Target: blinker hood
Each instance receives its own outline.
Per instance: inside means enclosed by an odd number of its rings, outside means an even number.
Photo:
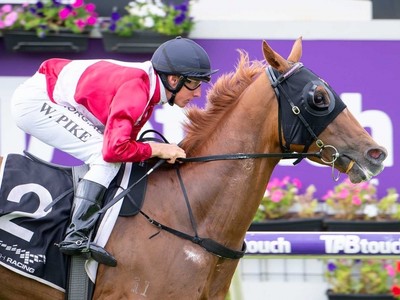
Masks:
[[[286,143],[284,147],[287,152],[290,148],[291,144],[305,145],[306,150],[313,141],[346,107],[344,103],[331,87],[316,75],[304,66],[300,65],[298,70],[286,77],[276,70],[269,66],[267,72],[275,89],[279,104],[280,123]],[[319,86],[324,88],[329,99],[329,105],[325,107],[318,107],[314,102],[314,98],[316,90]],[[297,110],[293,107],[298,107],[297,114],[293,112]],[[293,70],[291,69],[286,74]]]

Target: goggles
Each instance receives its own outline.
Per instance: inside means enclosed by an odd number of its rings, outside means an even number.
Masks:
[[[186,78],[184,78],[184,85],[188,90],[193,91],[200,87],[202,83],[202,81],[194,79]]]

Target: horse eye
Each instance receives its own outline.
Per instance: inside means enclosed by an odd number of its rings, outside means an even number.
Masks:
[[[324,95],[321,93],[319,92],[314,95],[314,104],[319,107],[325,106],[324,105]]]
[[[313,103],[316,107],[321,109],[324,108],[328,107],[330,102],[329,97],[326,92],[322,87],[318,87],[315,92],[314,95],[313,99]]]

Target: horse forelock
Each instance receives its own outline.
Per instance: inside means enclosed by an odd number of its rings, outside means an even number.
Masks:
[[[182,148],[189,154],[203,144],[212,133],[218,126],[225,113],[236,103],[244,91],[266,67],[265,62],[255,60],[250,62],[248,53],[242,50],[238,50],[240,56],[234,72],[227,73],[222,75],[218,79],[208,92],[205,108],[193,107],[188,108],[185,113],[187,117],[184,127],[186,135],[181,144]]]

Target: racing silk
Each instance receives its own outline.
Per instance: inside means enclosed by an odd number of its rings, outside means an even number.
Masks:
[[[151,147],[146,143],[136,142],[137,136],[142,127],[149,119],[156,104],[167,102],[165,91],[161,89],[161,82],[150,61],[139,63],[125,62],[113,60],[80,60],[50,59],[42,63],[38,72],[46,75],[47,89],[50,100],[57,104],[75,108],[91,121],[94,125],[104,129],[104,137],[102,153],[105,161],[112,162],[136,162],[145,160],[151,157]]]

